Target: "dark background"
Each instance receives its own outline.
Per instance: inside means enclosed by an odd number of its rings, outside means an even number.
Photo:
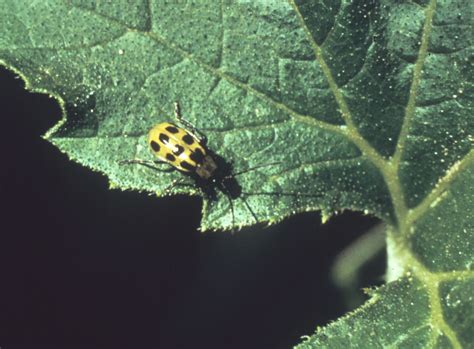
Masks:
[[[60,108],[54,99],[25,91],[23,82],[12,73],[0,68],[1,110],[0,225],[0,347],[4,349],[25,348],[240,348],[289,348],[299,343],[302,335],[313,333],[316,328],[346,313],[341,294],[330,281],[329,269],[336,255],[358,236],[376,223],[375,219],[356,213],[344,213],[323,226],[319,224],[319,213],[301,214],[271,228],[250,228],[234,234],[220,232],[202,234],[198,232],[201,202],[198,198],[183,197],[157,198],[138,193],[109,190],[105,177],[68,160],[66,156],[40,137],[60,119]],[[385,267],[382,262],[375,265],[369,284],[377,283]]]

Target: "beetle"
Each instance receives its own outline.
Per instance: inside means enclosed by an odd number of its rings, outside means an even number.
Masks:
[[[175,102],[174,114],[178,124],[170,122],[164,122],[156,125],[148,132],[148,144],[151,150],[158,159],[151,161],[136,159],[119,161],[123,164],[139,164],[156,169],[154,165],[164,163],[171,165],[175,169],[194,180],[194,184],[213,202],[217,199],[216,188],[224,193],[228,198],[232,214],[232,226],[235,222],[233,200],[241,197],[242,189],[235,177],[239,175],[263,167],[278,164],[273,163],[256,166],[237,173],[233,173],[231,164],[207,147],[207,137],[199,131],[188,121],[182,117],[181,110],[179,103]],[[165,189],[168,191],[177,186],[194,186],[182,179],[175,180]],[[258,219],[248,203],[242,198],[245,205],[258,224]]]

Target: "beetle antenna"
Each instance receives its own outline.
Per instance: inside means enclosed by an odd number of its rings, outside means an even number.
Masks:
[[[274,165],[281,164],[281,162],[273,162],[275,163],[270,163],[256,166],[245,170],[230,174],[230,175],[224,177],[224,179],[228,179],[245,173],[255,170],[260,168]]]

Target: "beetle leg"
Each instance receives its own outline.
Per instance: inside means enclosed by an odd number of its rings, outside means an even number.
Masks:
[[[171,172],[175,170],[174,168],[170,166],[167,162],[163,161],[157,159],[152,161],[150,160],[134,159],[130,159],[128,160],[121,160],[117,162],[121,165],[126,164],[137,164],[142,165],[149,168],[163,172]],[[169,166],[166,168],[160,168],[155,165],[160,165],[162,164],[166,164]]]
[[[170,185],[169,185],[163,190],[166,192],[170,192],[173,188],[181,186],[182,187],[194,187],[196,186],[192,184],[187,182],[186,183],[186,179],[176,179],[172,181]]]
[[[243,196],[242,198],[241,198],[248,210],[250,212],[254,219],[257,224],[259,223],[258,219],[255,213],[250,206],[247,201]]]
[[[232,228],[236,227],[235,226],[235,218],[234,207],[231,194],[228,189],[228,188],[223,185],[222,184],[221,188],[227,198],[228,199],[231,210],[232,218]]]

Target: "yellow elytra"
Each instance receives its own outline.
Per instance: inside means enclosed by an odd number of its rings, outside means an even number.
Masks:
[[[149,131],[148,138],[148,144],[155,155],[161,160],[168,163],[179,170],[186,173],[196,173],[201,179],[210,179],[218,167],[212,157],[208,154],[205,147],[202,143],[202,140],[192,133],[172,123],[165,122],[156,125]]]

